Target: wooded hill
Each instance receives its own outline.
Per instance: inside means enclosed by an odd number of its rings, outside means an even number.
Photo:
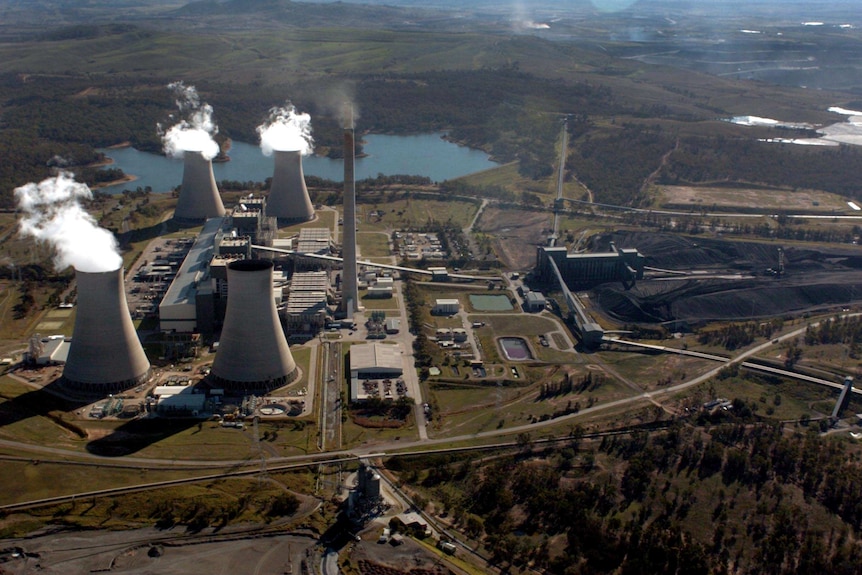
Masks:
[[[625,204],[645,204],[644,179],[655,172],[663,183],[754,182],[768,185],[822,189],[852,196],[862,157],[854,148],[809,149],[755,142],[773,131],[765,128],[745,128],[717,120],[739,114],[757,114],[828,124],[842,119],[825,111],[825,105],[852,100],[846,95],[782,88],[642,64],[565,42],[495,33],[291,28],[282,31],[217,29],[230,2],[210,11],[188,6],[202,26],[177,32],[172,24],[138,18],[134,23],[73,25],[45,31],[37,40],[0,44],[1,153],[19,155],[22,161],[0,165],[0,206],[9,209],[11,189],[48,173],[48,161],[57,154],[75,166],[94,156],[73,146],[104,146],[125,142],[153,152],[161,148],[155,126],[175,110],[167,83],[180,79],[196,86],[203,100],[213,105],[221,136],[252,142],[269,108],[291,102],[311,114],[317,150],[338,156],[340,123],[336,112],[347,99],[355,105],[358,130],[395,133],[447,130],[454,139],[490,152],[500,161],[520,160],[522,176],[546,178],[552,175],[561,118],[571,116],[570,172],[596,192],[596,201]],[[261,2],[261,10],[283,9],[282,2]],[[261,18],[247,5],[244,23]],[[291,2],[291,9],[313,9]],[[314,5],[313,11],[326,10],[328,5]]]
[[[862,473],[857,450],[838,439],[820,437],[802,427],[793,434],[767,422],[756,422],[751,410],[742,400],[734,400],[733,410],[701,415],[698,422],[706,428],[677,425],[668,430],[587,441],[574,437],[569,444],[542,452],[532,451],[525,442],[521,454],[469,461],[460,456],[393,459],[387,465],[438,510],[444,509],[459,529],[481,545],[498,567],[531,567],[547,573],[569,575],[593,573],[666,574],[748,573],[752,574],[857,573],[862,552],[857,536],[862,522]]]

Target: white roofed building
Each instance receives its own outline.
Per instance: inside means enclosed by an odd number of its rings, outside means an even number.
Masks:
[[[369,394],[364,391],[363,381],[378,379],[392,379],[401,377],[404,369],[403,360],[403,351],[400,344],[374,343],[354,345],[350,347],[349,359],[351,383],[350,388],[351,402],[368,399]]]

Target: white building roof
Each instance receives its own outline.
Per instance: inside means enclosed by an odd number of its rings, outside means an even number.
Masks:
[[[403,372],[403,362],[401,346],[397,344],[370,343],[366,344],[360,344],[351,346],[350,351],[350,368],[351,372],[371,371],[375,372],[386,371],[392,371]]]

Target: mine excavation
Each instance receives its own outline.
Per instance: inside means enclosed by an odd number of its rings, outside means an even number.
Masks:
[[[645,257],[645,276],[629,289],[617,282],[601,284],[593,289],[592,301],[601,311],[617,321],[628,322],[656,322],[694,325],[715,320],[741,320],[824,311],[854,300],[862,279],[862,261],[855,246],[792,246],[784,248],[777,242],[730,241],[716,238],[690,238],[673,235],[633,232],[618,232],[602,236],[597,243],[600,249],[612,241],[621,248],[635,246]]]

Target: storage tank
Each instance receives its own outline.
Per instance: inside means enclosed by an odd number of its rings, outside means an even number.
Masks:
[[[174,219],[189,221],[199,221],[214,217],[224,216],[225,209],[216,184],[212,166],[212,161],[199,151],[185,151],[183,155],[184,159],[184,166],[183,179],[177,204],[174,214]]]
[[[227,270],[228,295],[226,313],[218,349],[211,371],[211,376],[218,386],[231,390],[254,391],[267,391],[288,384],[298,376],[298,370],[289,348],[277,314],[273,293],[273,263],[266,260],[238,260],[229,264]]]
[[[304,222],[313,219],[314,212],[305,181],[302,165],[302,153],[298,150],[273,150],[274,170],[270,188],[270,192],[266,206],[266,215],[285,222]]]
[[[123,267],[116,270],[105,272],[83,272],[76,269],[77,291],[77,311],[72,339],[63,375],[66,386],[88,392],[115,393],[135,386],[149,379],[150,365],[136,332],[130,315],[123,285]]]

